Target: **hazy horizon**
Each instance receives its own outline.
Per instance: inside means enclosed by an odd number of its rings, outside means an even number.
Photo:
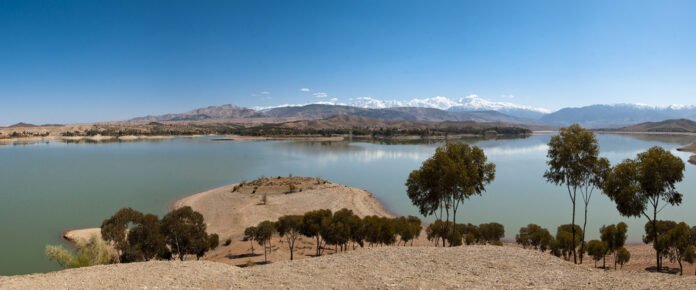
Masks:
[[[522,1],[297,1],[175,1],[72,1],[68,2],[0,1],[0,56],[0,127],[16,123],[79,123],[122,120],[140,116],[184,112],[213,105],[233,104],[250,108],[322,102],[352,104],[361,97],[396,102],[441,97],[456,100],[474,95],[489,101],[510,103],[549,110],[598,104],[637,103],[658,106],[695,105],[696,46],[696,5],[695,1]]]

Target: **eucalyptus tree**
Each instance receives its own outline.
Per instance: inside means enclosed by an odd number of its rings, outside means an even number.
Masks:
[[[628,159],[612,168],[608,175],[603,189],[610,199],[615,202],[617,209],[621,215],[629,217],[645,216],[652,225],[652,233],[648,232],[647,235],[654,235],[653,244],[656,251],[656,270],[661,271],[661,255],[662,249],[659,242],[658,221],[657,216],[667,205],[678,206],[682,201],[682,194],[676,190],[676,184],[682,181],[685,168],[684,161],[660,147],[652,147],[645,152],[639,153],[635,159]]]
[[[625,223],[621,222],[615,225],[603,226],[600,229],[600,234],[601,240],[607,244],[608,250],[607,254],[614,254],[614,268],[617,268],[618,259],[618,255],[619,249],[623,248],[624,245],[627,239],[627,227],[628,227]]]
[[[140,212],[131,208],[122,208],[116,212],[113,216],[103,221],[100,230],[103,239],[112,244],[118,253],[118,258],[120,262],[121,257],[129,248],[128,240],[126,239],[127,231],[138,223],[143,219],[144,215]]]
[[[456,224],[456,217],[459,206],[467,199],[474,195],[480,195],[485,191],[485,187],[495,179],[495,164],[487,162],[487,158],[483,150],[476,146],[471,147],[467,144],[449,143],[436,149],[434,155],[425,161],[420,168],[411,172],[406,183],[408,196],[419,209],[420,213],[426,216],[435,215],[437,219],[442,219],[444,209],[445,219],[445,230],[450,236],[455,236],[455,227],[449,227],[450,208],[452,211],[452,224]]]
[[[281,238],[284,238],[288,246],[291,255],[290,260],[294,260],[294,253],[295,245],[296,241],[300,238],[302,232],[303,222],[303,216],[299,215],[287,215],[279,218],[276,224],[276,230]]]
[[[682,222],[675,225],[660,238],[667,249],[668,256],[672,262],[678,262],[680,269],[680,275],[683,275],[683,262],[694,263],[694,259],[696,254],[689,226],[686,223]]]
[[[171,250],[172,254],[178,255],[178,259],[183,260],[186,255],[196,255],[197,258],[201,256],[206,252],[211,249],[211,246],[217,246],[217,235],[213,236],[208,235],[206,231],[207,227],[203,216],[199,212],[195,211],[189,206],[185,206],[172,211],[165,215],[161,221],[161,231],[164,236],[166,243]]]
[[[330,220],[332,218],[332,214],[331,210],[324,209],[307,212],[303,215],[303,219],[302,234],[307,237],[314,238],[316,242],[316,256],[321,256],[323,249],[323,243],[325,242],[321,234],[322,224],[327,224],[326,219]]]
[[[271,244],[270,246],[271,239],[273,235],[276,231],[276,227],[274,222],[268,221],[261,221],[256,227],[254,239],[258,244],[264,248],[264,263],[268,263],[267,254],[271,249]]]
[[[550,243],[553,238],[550,233],[547,229],[535,224],[530,224],[525,227],[520,228],[519,234],[516,237],[516,242],[524,247],[523,248],[531,247],[536,250],[537,249],[544,252],[550,247]]]
[[[576,201],[579,192],[584,204],[584,221],[582,229],[584,233],[586,229],[588,206],[594,190],[601,188],[604,177],[609,168],[609,161],[605,158],[599,158],[599,146],[594,133],[581,127],[576,123],[567,128],[562,128],[559,134],[551,138],[547,155],[549,168],[544,174],[547,182],[566,187],[572,206],[572,213],[571,224],[575,224]],[[575,242],[577,233],[573,226],[572,237],[572,242]],[[584,234],[581,234],[581,253],[584,249]],[[577,252],[573,246],[573,259],[577,264]]]

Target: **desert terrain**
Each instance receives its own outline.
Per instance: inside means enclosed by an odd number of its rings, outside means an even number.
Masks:
[[[177,289],[331,289],[354,289],[377,288],[381,289],[454,288],[479,289],[573,289],[582,288],[605,289],[692,289],[696,282],[695,276],[682,277],[673,275],[628,271],[607,271],[570,263],[543,253],[514,247],[484,246],[464,246],[451,248],[419,247],[389,247],[364,249],[310,259],[278,262],[268,265],[243,268],[207,261],[169,262],[165,261],[97,266],[49,273],[10,277],[0,277],[0,289],[155,289],[164,288]]]

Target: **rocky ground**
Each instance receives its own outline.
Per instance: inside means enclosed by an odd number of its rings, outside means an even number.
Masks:
[[[383,289],[422,288],[513,289],[527,288],[538,289],[572,289],[583,288],[606,289],[693,289],[696,284],[696,277],[629,271],[607,271],[573,264],[540,252],[513,247],[479,246],[466,246],[457,248],[425,247],[389,247],[365,249],[316,258],[294,261],[277,262],[269,265],[240,268],[225,264],[207,261],[167,262],[152,262],[101,266],[61,271],[52,273],[0,278],[0,288],[5,289],[236,289],[260,289],[277,288],[300,289],[352,289],[379,288]]]

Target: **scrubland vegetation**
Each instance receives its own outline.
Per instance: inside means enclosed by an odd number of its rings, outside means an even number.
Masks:
[[[155,259],[162,260],[169,260],[176,258],[183,260],[187,256],[194,256],[198,259],[208,251],[216,248],[219,244],[219,237],[215,234],[207,234],[206,225],[201,214],[188,207],[183,207],[172,211],[166,215],[160,220],[157,216],[150,214],[144,214],[130,208],[125,208],[118,211],[111,217],[103,221],[101,228],[102,239],[92,237],[88,242],[77,241],[76,249],[76,255],[60,246],[47,246],[46,251],[47,256],[63,267],[70,268],[113,263],[124,263],[146,261]]]

